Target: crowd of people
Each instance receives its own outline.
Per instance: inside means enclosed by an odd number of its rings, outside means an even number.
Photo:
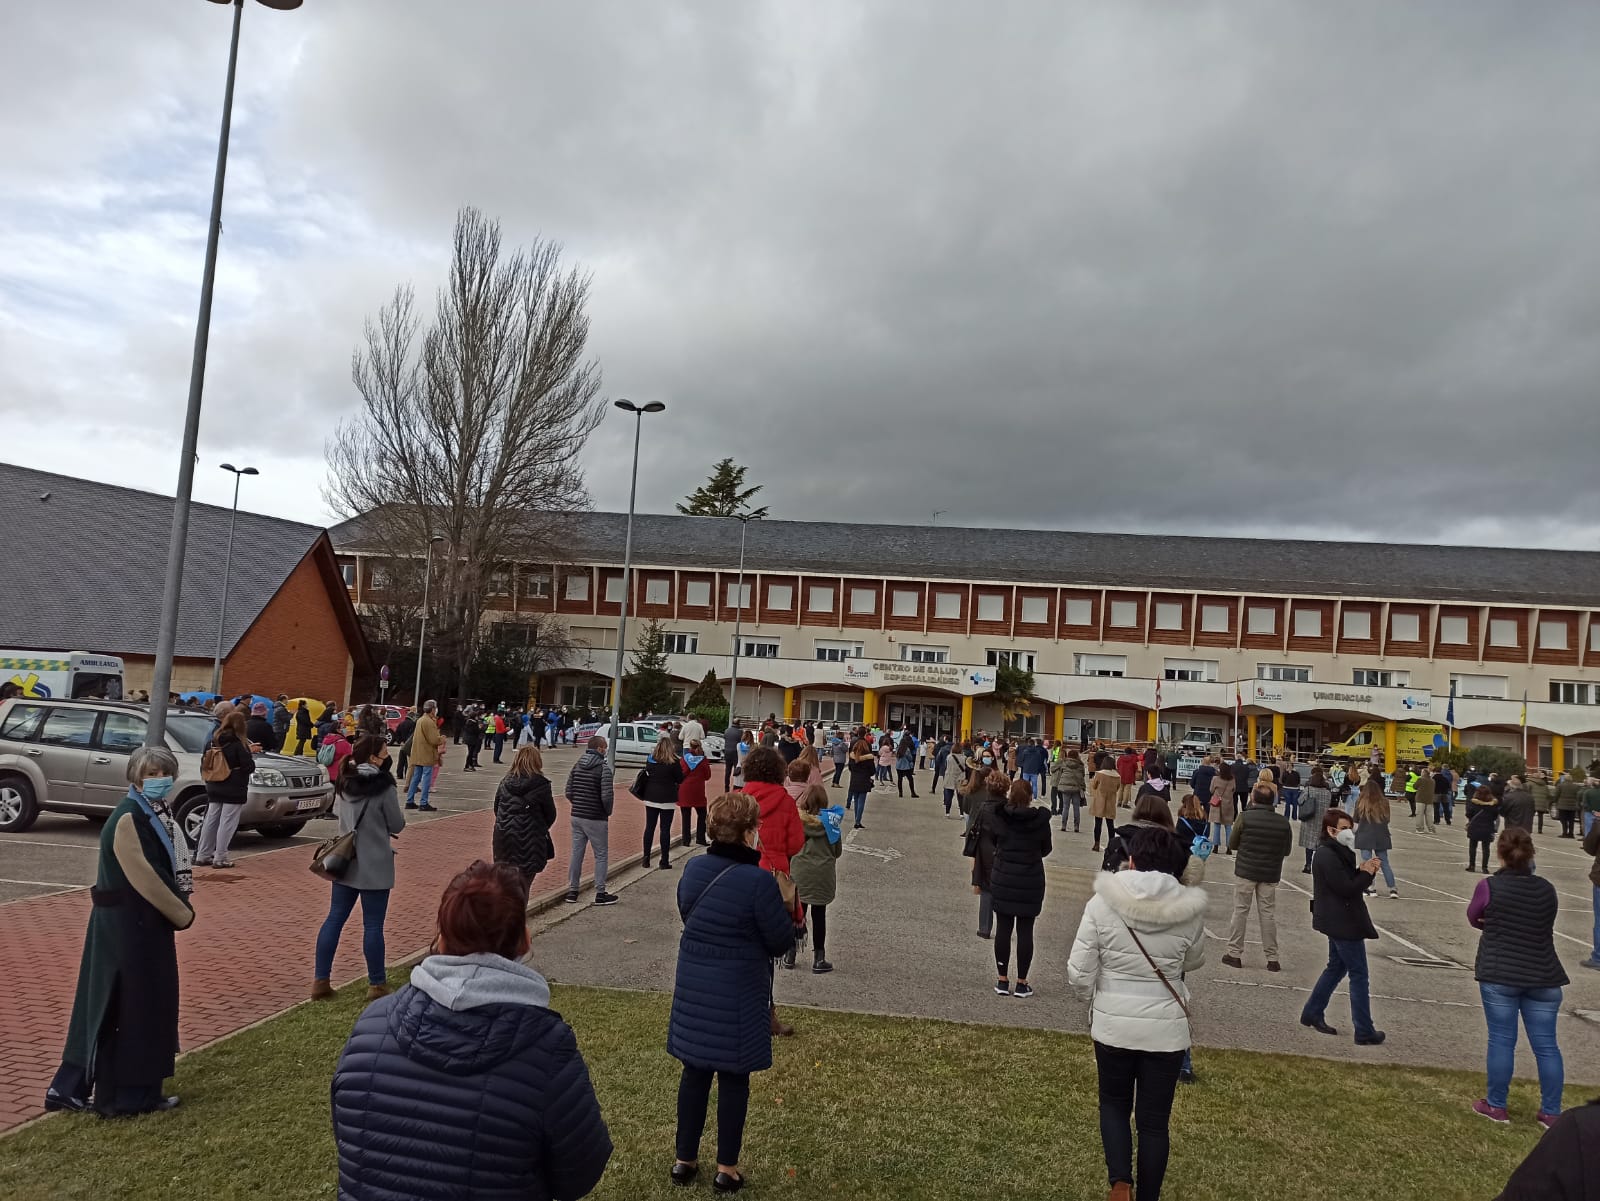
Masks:
[[[813,973],[827,973],[827,910],[836,900],[846,814],[860,830],[872,791],[917,797],[916,772],[931,769],[933,808],[961,821],[981,939],[992,942],[997,996],[1031,1000],[1034,941],[1057,835],[1087,833],[1101,861],[1066,963],[1065,985],[1089,1005],[1104,1156],[1112,1201],[1158,1198],[1170,1153],[1169,1116],[1178,1084],[1194,1081],[1189,975],[1205,966],[1205,873],[1217,856],[1232,861],[1233,898],[1223,966],[1242,969],[1252,910],[1269,973],[1281,970],[1274,901],[1287,863],[1303,848],[1313,929],[1326,940],[1327,962],[1298,1015],[1301,1026],[1334,1037],[1328,1006],[1345,984],[1356,1045],[1384,1043],[1373,1017],[1366,943],[1379,936],[1366,907],[1381,871],[1393,899],[1391,800],[1404,799],[1428,833],[1463,815],[1469,870],[1480,875],[1465,916],[1480,935],[1475,971],[1488,1030],[1486,1091],[1472,1112],[1504,1124],[1519,1022],[1534,1049],[1550,1157],[1595,1125],[1589,1113],[1561,1118],[1563,1066],[1555,1025],[1567,976],[1553,944],[1558,894],[1535,870],[1534,841],[1543,812],[1581,812],[1600,914],[1600,787],[1562,776],[1475,777],[1424,764],[1386,775],[1374,767],[1206,757],[1184,785],[1163,750],[1083,748],[995,736],[919,739],[911,732],[766,723],[727,731],[723,789],[715,795],[702,725],[670,723],[627,791],[644,808],[643,862],[669,871],[673,846],[706,848],[683,865],[675,893],[682,923],[667,1048],[680,1062],[673,1183],[694,1181],[713,1088],[718,1096],[714,1190],[737,1192],[751,1074],[772,1066],[772,1039],[794,1033],[773,1004],[773,981],[810,943]],[[440,903],[437,944],[396,996],[386,987],[384,919],[395,878],[394,843],[418,794],[425,809],[446,734],[431,700],[409,719],[399,746],[371,706],[316,732],[319,760],[329,745],[342,866],[329,870],[330,908],[315,941],[312,998],[332,997],[331,966],[345,922],[360,904],[370,1004],[355,1028],[333,1078],[342,1191],[353,1197],[454,1196],[470,1178],[481,1192],[579,1198],[596,1185],[613,1148],[573,1033],[549,1008],[548,984],[528,965],[527,895],[555,853],[556,797],[531,720],[523,725],[495,795],[491,863],[475,863],[450,882]],[[129,757],[129,792],[106,826],[71,1028],[46,1106],[113,1114],[158,1111],[179,1103],[161,1091],[178,1051],[175,934],[193,922],[193,866],[227,866],[228,808],[274,731],[264,708],[217,705],[211,804],[194,857],[167,803],[177,762],[159,747]],[[571,836],[566,901],[577,904],[586,856],[594,855],[594,904],[616,904],[607,888],[608,822],[618,798],[604,736],[591,737],[564,782]],[[1525,1179],[1555,1179],[1569,1164],[1522,1168]],[[500,713],[467,727],[497,737]],[[1600,969],[1600,924],[1584,967]],[[396,1096],[412,1108],[404,1123],[389,1117]]]

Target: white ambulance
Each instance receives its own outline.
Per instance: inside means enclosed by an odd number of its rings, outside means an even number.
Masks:
[[[121,658],[82,652],[58,652],[0,649],[0,685],[14,684],[21,688],[21,696],[39,699],[93,699],[120,700],[123,696],[124,666]]]

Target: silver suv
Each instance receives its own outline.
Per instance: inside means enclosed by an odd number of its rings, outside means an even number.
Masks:
[[[0,703],[0,833],[20,833],[31,827],[41,811],[75,813],[94,818],[107,816],[127,793],[126,757],[145,742],[148,706],[115,701],[15,698]],[[326,769],[308,759],[264,753],[258,754],[239,825],[273,839],[295,836],[309,819],[331,813],[334,793]],[[166,743],[180,762],[172,794],[174,811],[193,845],[197,843],[207,804],[200,763],[214,724],[208,715],[175,708],[167,712]]]

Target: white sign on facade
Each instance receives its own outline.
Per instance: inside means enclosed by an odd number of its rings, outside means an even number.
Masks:
[[[1398,721],[1426,720],[1432,717],[1432,693],[1424,689],[1369,687],[1343,687],[1328,684],[1258,680],[1253,682],[1247,703],[1284,712],[1300,712],[1323,709],[1349,710]]]
[[[993,669],[969,668],[954,664],[901,661],[875,661],[870,663],[852,659],[841,664],[843,682],[869,689],[897,686],[904,687],[924,687],[969,694],[991,691],[995,681]]]

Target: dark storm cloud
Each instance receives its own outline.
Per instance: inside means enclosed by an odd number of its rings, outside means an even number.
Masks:
[[[352,405],[346,366],[363,318],[403,279],[432,291],[455,208],[469,202],[501,218],[509,241],[552,236],[595,273],[594,342],[610,394],[668,401],[669,414],[648,424],[640,504],[664,511],[727,453],[748,464],[778,515],[960,523],[1586,544],[1596,536],[1600,304],[1597,234],[1600,9],[1575,4],[1509,9],[1453,4],[784,4],[461,6],[390,0],[379,23],[364,5],[324,3],[285,17],[252,10],[258,86],[240,152],[252,173],[233,220],[270,230],[233,260],[244,274],[212,391],[294,414],[269,434],[285,474],[315,481],[323,424]],[[625,504],[630,431],[619,418],[604,425],[586,455],[597,505]],[[186,348],[180,322],[141,355],[140,380],[181,371]],[[216,100],[199,87],[170,103],[203,129]],[[165,17],[174,46],[195,54],[192,21]]]

